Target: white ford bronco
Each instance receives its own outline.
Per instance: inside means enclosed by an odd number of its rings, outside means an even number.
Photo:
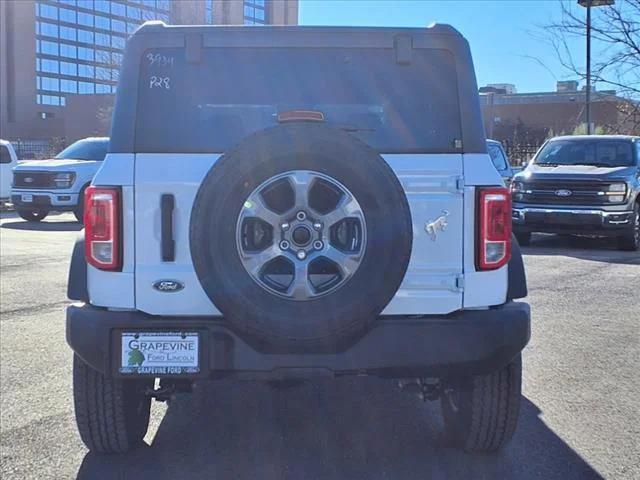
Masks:
[[[194,382],[230,377],[263,381],[297,381],[321,376],[368,375],[396,379],[401,386],[425,399],[440,399],[447,432],[460,447],[471,452],[496,451],[510,439],[516,427],[521,395],[521,352],[530,338],[529,305],[513,300],[527,296],[522,258],[511,232],[511,199],[487,152],[471,56],[467,41],[449,25],[421,29],[293,27],[171,27],[151,22],[138,29],[127,45],[116,101],[108,155],[85,195],[85,234],[73,251],[68,296],[78,302],[67,308],[67,340],[74,352],[74,393],[77,424],[83,441],[94,452],[126,452],[141,442],[149,424],[150,401],[188,390]]]

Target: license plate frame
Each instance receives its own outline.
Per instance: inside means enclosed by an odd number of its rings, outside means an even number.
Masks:
[[[34,199],[33,194],[21,194],[21,202],[26,203],[33,203]]]
[[[118,364],[118,372],[123,375],[133,376],[173,376],[196,375],[201,372],[201,338],[199,333],[195,331],[178,332],[174,331],[139,331],[127,330],[119,333],[116,337],[119,343],[120,349]]]

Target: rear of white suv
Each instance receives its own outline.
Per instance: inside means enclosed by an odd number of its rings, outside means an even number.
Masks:
[[[449,26],[425,29],[169,27],[148,24],[135,34],[127,47],[112,128],[110,153],[86,195],[86,238],[74,251],[68,296],[87,303],[67,309],[67,338],[76,355],[74,392],[79,429],[87,446],[98,451],[126,451],[145,435],[150,397],[160,398],[197,380],[233,375],[258,379],[309,378],[318,374],[396,377],[426,398],[441,398],[448,431],[469,451],[494,451],[507,441],[516,427],[520,390],[520,353],[529,339],[529,306],[511,300],[527,295],[518,244],[512,244],[510,196],[487,155],[471,59],[466,41]],[[107,386],[114,395],[96,398],[93,389]],[[160,378],[160,389],[152,389],[155,377]],[[114,433],[97,436],[100,427]]]

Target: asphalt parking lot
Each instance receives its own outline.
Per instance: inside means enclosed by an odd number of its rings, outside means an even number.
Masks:
[[[533,315],[532,341],[524,353],[524,398],[518,431],[512,443],[497,456],[470,456],[452,449],[443,438],[438,403],[425,403],[396,389],[394,382],[359,378],[304,385],[290,390],[275,390],[262,384],[225,382],[200,385],[193,396],[180,396],[168,406],[155,402],[146,446],[122,458],[89,454],[79,440],[74,423],[71,389],[71,354],[65,342],[64,325],[66,275],[73,242],[80,228],[71,215],[53,215],[41,224],[28,224],[9,212],[0,219],[1,307],[0,331],[1,475],[2,480],[36,478],[126,479],[165,478],[313,479],[538,478],[549,479],[640,478],[640,254],[616,251],[612,241],[552,236],[535,236],[531,247],[524,249]]]

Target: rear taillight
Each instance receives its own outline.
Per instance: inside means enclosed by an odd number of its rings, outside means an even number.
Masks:
[[[120,189],[112,187],[97,187],[91,186],[86,189],[84,200],[85,250],[87,262],[97,268],[104,270],[120,270],[122,252],[120,234],[121,214]]]
[[[509,191],[504,187],[479,188],[478,203],[479,219],[478,217],[477,266],[479,270],[493,270],[501,267],[509,261],[511,254],[511,199]]]

